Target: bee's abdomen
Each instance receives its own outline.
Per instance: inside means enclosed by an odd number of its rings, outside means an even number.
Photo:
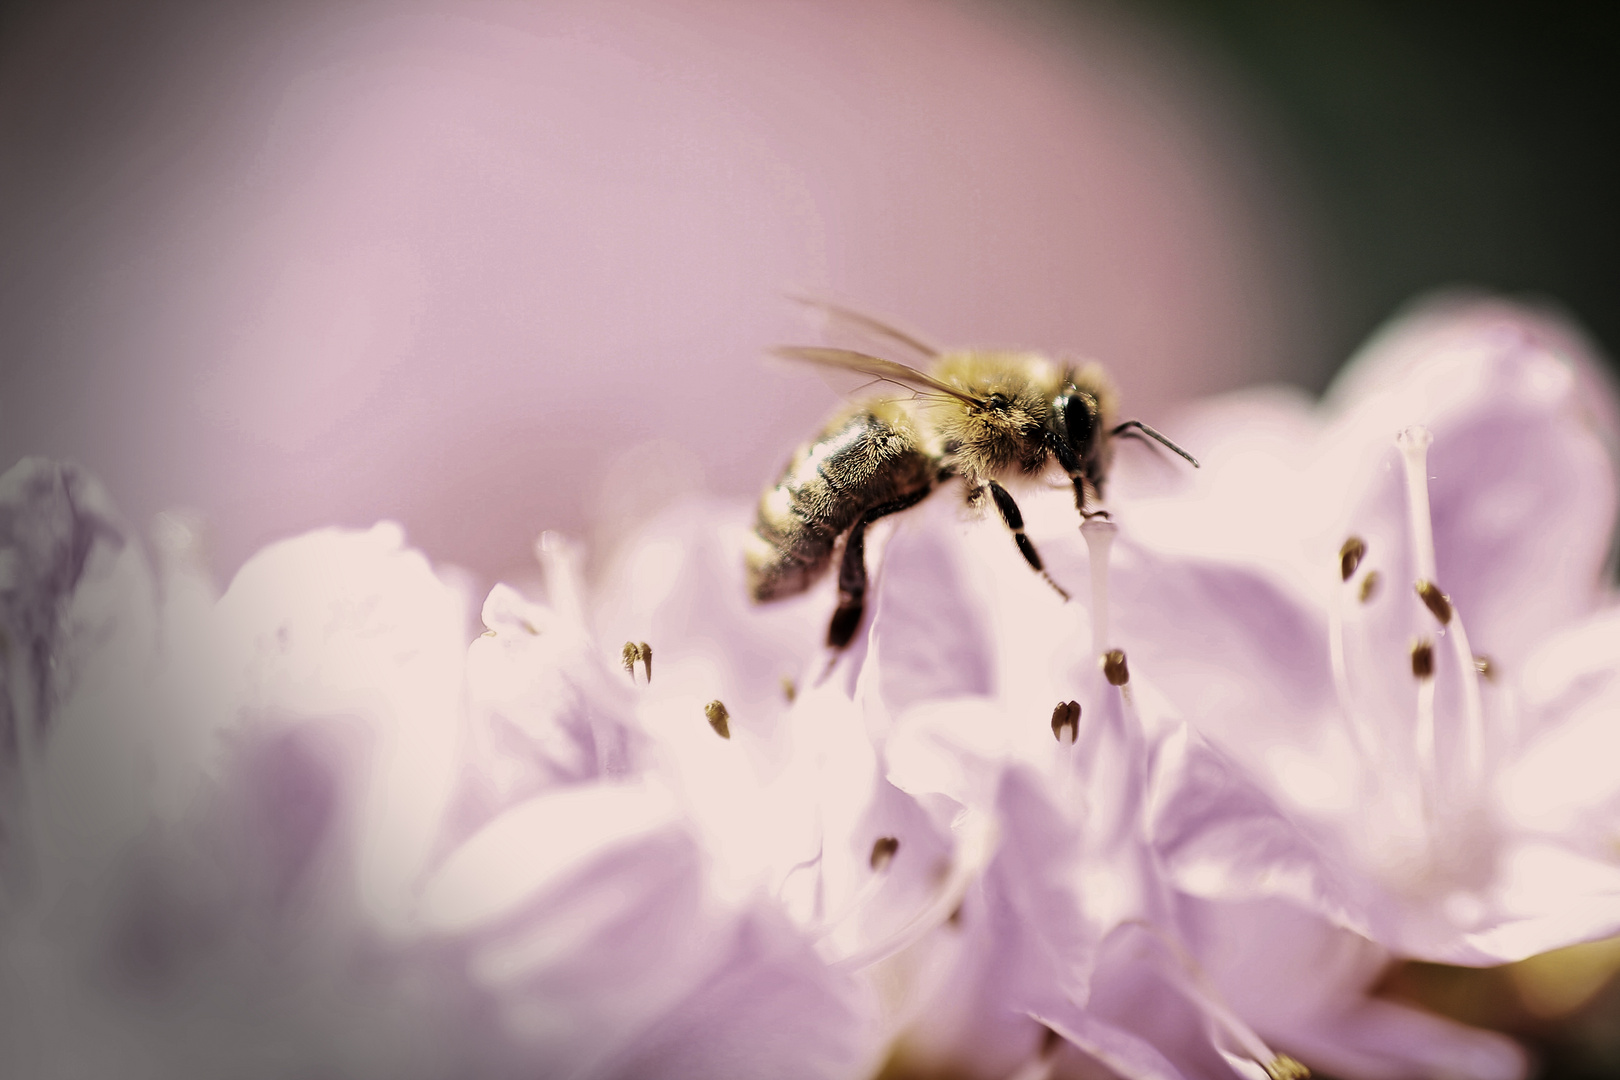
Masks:
[[[934,468],[909,417],[898,410],[863,408],[834,420],[821,435],[795,452],[778,482],[762,497],[747,557],[750,592],[757,601],[794,595],[807,589],[827,567],[836,541],[866,510],[927,489],[932,485]]]

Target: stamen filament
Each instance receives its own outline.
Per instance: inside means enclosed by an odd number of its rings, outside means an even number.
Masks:
[[[1373,755],[1374,737],[1365,718],[1355,705],[1349,681],[1345,647],[1345,597],[1354,586],[1351,579],[1343,579],[1340,587],[1334,589],[1329,608],[1329,634],[1330,664],[1335,691],[1341,710],[1347,718],[1352,743],[1359,756],[1365,761],[1370,761]]]
[[[1453,603],[1450,639],[1462,684],[1464,707],[1463,749],[1467,787],[1473,790],[1484,777],[1484,723],[1482,702],[1479,682],[1482,675],[1471,651],[1461,615]]]
[[[1416,571],[1415,591],[1424,607],[1440,625],[1442,634],[1449,637],[1462,685],[1463,715],[1460,737],[1466,789],[1472,789],[1484,773],[1484,719],[1479,683],[1480,673],[1472,655],[1459,610],[1438,585],[1428,487],[1427,452],[1433,437],[1426,427],[1412,426],[1395,437],[1403,456],[1413,555]],[[1418,700],[1417,750],[1425,788],[1433,797],[1437,780],[1436,765],[1433,662],[1432,649],[1425,658],[1432,674],[1425,678],[1417,669],[1418,654],[1414,653],[1414,674],[1419,677]]]
[[[948,920],[959,907],[971,883],[988,864],[995,848],[996,832],[994,823],[982,814],[970,812],[960,826],[962,835],[949,873],[932,900],[899,929],[887,937],[851,955],[831,962],[831,966],[844,971],[857,971],[879,962],[902,951]]]
[[[1100,659],[1113,644],[1110,638],[1108,585],[1110,550],[1119,529],[1113,522],[1099,516],[1092,516],[1081,525],[1082,535],[1087,545],[1090,565],[1092,642],[1094,652]]]
[[[1418,769],[1419,790],[1422,794],[1425,813],[1432,815],[1436,813],[1437,780],[1434,658],[1432,642],[1425,637],[1414,644],[1411,653],[1411,667],[1413,676],[1417,682],[1417,713],[1414,734],[1414,746]]]
[[[814,935],[814,940],[818,942],[831,937],[860,910],[868,904],[887,878],[887,874],[882,869],[871,874],[861,888],[848,898]]]

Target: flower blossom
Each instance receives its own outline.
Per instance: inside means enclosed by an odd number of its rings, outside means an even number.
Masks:
[[[269,547],[249,561],[218,600],[206,594],[184,551],[185,522],[166,522],[169,567],[158,582],[98,488],[74,468],[29,460],[0,482],[0,528],[4,528],[7,756],[0,992],[7,1071],[177,1075],[508,1076],[850,1076],[867,1069],[875,1052],[854,983],[824,965],[776,908],[711,889],[701,836],[669,788],[637,765],[644,748],[628,700],[564,599],[572,573],[565,549],[549,550],[555,602],[541,607],[499,587],[484,605],[485,635],[473,637],[464,596],[387,524],[365,532],[327,529]]]
[[[474,615],[464,588],[406,545],[398,527],[321,531],[266,547],[216,596],[198,569],[190,524],[164,519],[156,573],[96,486],[75,468],[30,460],[0,479],[0,608],[5,632],[0,1041],[22,1070],[174,1074],[645,1077],[1096,1076],[1100,1067],[1127,1079],[1457,1076],[1517,1080],[1527,1063],[1516,1044],[1371,994],[1391,956],[1489,963],[1620,929],[1611,843],[1620,790],[1590,759],[1605,745],[1620,658],[1601,570],[1615,507],[1606,398],[1554,325],[1500,304],[1432,309],[1387,332],[1349,372],[1323,412],[1261,396],[1210,405],[1176,432],[1206,460],[1192,480],[1122,454],[1108,520],[1078,530],[1062,491],[1029,494],[1024,517],[1055,578],[1090,592],[1064,605],[1021,563],[1001,528],[933,499],[874,536],[870,622],[842,655],[820,650],[825,595],[752,608],[742,585],[743,510],[718,501],[674,507],[624,543],[592,589],[575,546],[543,537],[544,601],[498,585]]]
[[[1256,785],[1246,815],[1181,846],[1172,862],[1183,886],[1206,897],[1285,895],[1404,955],[1457,963],[1495,963],[1620,931],[1620,873],[1608,845],[1614,829],[1614,781],[1579,768],[1570,750],[1600,751],[1615,703],[1607,687],[1620,660],[1606,568],[1616,511],[1613,399],[1576,339],[1551,319],[1495,301],[1448,300],[1418,310],[1384,332],[1348,370],[1319,413],[1277,400],[1216,403],[1193,428],[1211,433],[1212,478],[1178,499],[1143,500],[1125,514],[1130,530],[1145,541],[1128,611],[1147,654],[1165,660],[1165,691],[1195,710],[1197,727]]]

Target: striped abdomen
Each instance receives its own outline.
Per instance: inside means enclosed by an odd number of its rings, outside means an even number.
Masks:
[[[750,593],[757,601],[791,596],[807,589],[828,566],[835,542],[865,511],[900,499],[925,493],[933,483],[936,465],[923,448],[917,429],[903,408],[893,403],[867,404],[836,418],[815,440],[797,449],[777,483],[762,497],[747,557]]]

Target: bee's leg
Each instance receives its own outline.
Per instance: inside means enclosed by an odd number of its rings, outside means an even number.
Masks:
[[[1084,465],[1064,439],[1049,431],[1046,436],[1046,445],[1056,458],[1073,484],[1076,507],[1082,517],[1087,519],[1105,511],[1087,511],[1088,490],[1086,484]]]
[[[992,480],[986,483],[1004,523],[1013,532],[1018,549],[1032,569],[1037,573],[1066,601],[1070,596],[1045,572],[1042,561],[1035,547],[1025,534],[1021,512],[1010,493],[999,484]]]
[[[864,559],[864,537],[867,526],[880,518],[909,508],[928,496],[930,489],[926,489],[868,509],[853,525],[846,540],[838,577],[839,601],[828,627],[827,644],[834,649],[843,649],[849,644],[862,619],[868,580]]]

